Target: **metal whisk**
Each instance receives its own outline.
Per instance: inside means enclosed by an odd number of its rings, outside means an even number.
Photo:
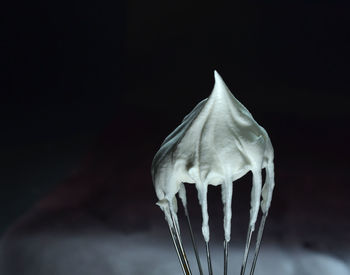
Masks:
[[[179,260],[182,270],[185,275],[193,275],[192,271],[185,251],[181,236],[179,224],[176,212],[177,204],[176,199],[172,203],[168,202],[158,204],[166,214],[166,219],[168,223],[170,234]],[[199,274],[202,275],[204,274],[201,261],[198,252],[197,246],[187,205],[185,187],[182,183],[179,194],[182,204],[184,212],[186,217],[186,221],[190,235]],[[254,274],[255,269],[259,253],[267,215],[267,212],[262,214],[258,231],[253,260],[250,269],[250,275]],[[254,231],[254,226],[249,225],[248,229],[243,257],[241,266],[240,275],[246,274],[246,269],[252,236]],[[229,243],[230,241],[224,240],[223,246],[224,258],[224,275],[228,274]],[[211,258],[210,243],[209,241],[205,242],[207,265],[208,274],[213,275],[213,270]]]
[[[253,275],[259,253],[265,223],[272,198],[274,186],[274,151],[269,137],[265,129],[256,122],[249,111],[233,96],[219,74],[214,71],[215,83],[212,93],[208,98],[203,100],[185,117],[182,122],[164,141],[155,156],[152,163],[152,176],[158,200],[158,204],[164,212],[184,275],[192,274],[189,262],[182,241],[177,215],[177,194],[183,205],[200,275],[204,274],[198,253],[187,205],[186,192],[184,182],[195,184],[202,212],[202,232],[205,242],[208,271],[208,275],[213,275],[209,238],[209,221],[207,197],[208,185],[221,186],[224,216],[224,275],[228,274],[229,243],[230,239],[232,210],[231,211],[233,182],[251,171],[252,179],[250,218],[240,274],[245,274],[251,240],[260,208],[263,214],[260,222],[252,265],[250,269],[250,275]],[[266,171],[266,183],[262,184],[262,169]]]

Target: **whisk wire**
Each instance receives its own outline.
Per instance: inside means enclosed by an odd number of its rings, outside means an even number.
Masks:
[[[227,275],[228,267],[228,248],[229,242],[225,240],[224,243],[224,275]]]
[[[184,259],[180,251],[179,244],[179,243],[176,237],[176,232],[175,234],[174,229],[169,223],[169,228],[170,234],[172,238],[175,249],[180,263],[182,269],[184,274],[186,275],[189,274],[185,267],[185,264]]]
[[[264,213],[262,217],[260,222],[259,229],[257,237],[257,241],[256,244],[254,257],[251,268],[250,273],[250,275],[254,275],[255,268],[256,264],[260,249],[261,245],[261,242],[264,230],[266,220],[267,216],[267,213]]]
[[[252,225],[250,225],[248,229],[247,237],[245,247],[244,255],[241,268],[241,271],[240,275],[244,275],[245,273],[247,261],[249,253],[250,246],[252,235],[252,234],[254,230]]]
[[[212,267],[211,256],[209,242],[206,242],[206,251],[207,259],[208,267],[208,271],[209,275],[213,275],[213,271]]]
[[[191,223],[190,218],[187,207],[186,205],[183,205],[185,214],[187,219],[187,222],[190,233],[192,244],[194,250],[197,263],[200,275],[203,275],[203,272],[200,259],[199,256],[197,247],[193,232]]]
[[[172,223],[172,225],[170,229],[171,233],[173,239],[175,239],[175,242],[174,242],[179,258],[181,258],[181,264],[185,275],[192,275],[192,274],[188,260],[182,242],[179,229],[171,211],[170,210],[170,215]]]

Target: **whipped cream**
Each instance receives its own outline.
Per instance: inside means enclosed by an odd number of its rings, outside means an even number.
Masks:
[[[164,141],[155,156],[152,165],[152,174],[155,190],[159,200],[158,204],[165,213],[167,221],[172,225],[171,218],[172,214],[177,222],[177,209],[176,196],[178,192],[183,204],[187,204],[184,183],[195,184],[198,192],[198,197],[202,210],[203,221],[202,226],[203,237],[207,243],[210,237],[208,224],[209,220],[207,205],[207,195],[208,185],[221,186],[222,190],[222,198],[224,209],[224,224],[225,240],[230,241],[231,223],[231,216],[232,188],[233,182],[251,171],[253,178],[251,197],[250,226],[254,229],[260,205],[263,213],[267,214],[271,202],[274,185],[274,166],[273,162],[274,154],[270,139],[266,131],[254,119],[251,114],[232,94],[219,74],[215,71],[215,84],[210,97],[202,101],[184,118],[182,122]],[[263,189],[261,171],[266,167],[266,178]]]

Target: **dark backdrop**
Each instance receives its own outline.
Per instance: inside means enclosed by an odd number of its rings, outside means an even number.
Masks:
[[[1,171],[0,214],[2,231],[44,197],[49,197],[43,205],[81,203],[97,216],[106,218],[112,210],[125,218],[124,225],[129,224],[141,228],[145,221],[137,217],[138,206],[127,215],[123,211],[130,208],[129,200],[134,199],[153,208],[155,200],[149,170],[152,158],[162,140],[200,100],[208,96],[213,86],[213,70],[217,69],[235,95],[253,114],[255,118],[270,134],[276,153],[276,193],[271,215],[276,224],[282,224],[299,236],[301,226],[305,235],[305,243],[309,243],[314,228],[333,236],[339,227],[348,228],[349,186],[347,177],[349,146],[349,19],[349,4],[341,1],[270,1],[266,4],[259,1],[131,1],[41,1],[17,3],[9,1],[1,10],[1,140]],[[150,216],[160,219],[161,215],[157,210],[148,210]],[[340,242],[350,235],[341,230]],[[295,218],[285,219],[287,214]]]

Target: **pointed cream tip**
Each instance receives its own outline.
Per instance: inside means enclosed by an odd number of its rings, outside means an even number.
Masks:
[[[219,73],[215,70],[214,70],[215,86],[220,87],[224,86],[224,87],[226,86],[222,78]]]
[[[216,79],[221,76],[219,74],[217,71],[218,70],[214,70],[214,78]]]
[[[214,86],[210,97],[215,97],[220,96],[221,93],[222,95],[224,85],[225,85],[221,77],[217,71],[218,70],[214,70]]]
[[[224,82],[221,76],[217,71],[218,70],[214,70],[214,72],[215,84],[224,83]]]

